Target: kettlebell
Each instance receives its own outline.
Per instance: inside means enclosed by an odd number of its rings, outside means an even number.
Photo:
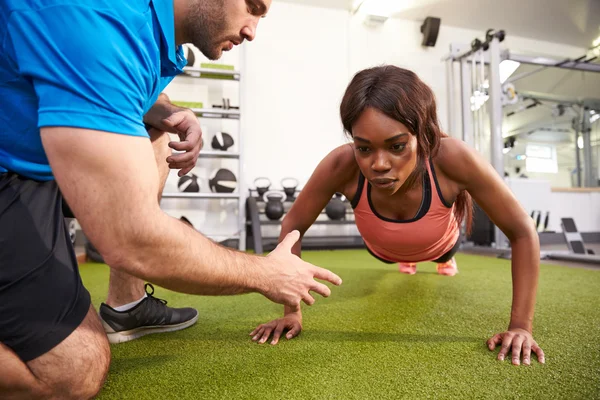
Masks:
[[[254,183],[259,199],[262,199],[264,194],[268,191],[271,185],[271,181],[268,178],[264,177],[259,177],[254,180]]]
[[[263,196],[263,198],[266,203],[265,209],[265,213],[268,219],[273,220],[279,220],[283,216],[284,212],[284,205],[283,203],[286,197],[285,193],[278,191],[267,191]]]
[[[340,220],[344,218],[346,213],[346,207],[342,200],[342,193],[335,193],[334,197],[332,197],[325,209],[326,215],[332,220]]]
[[[298,185],[298,180],[294,178],[289,177],[287,178],[283,178],[281,181],[281,186],[282,186],[287,197],[286,201],[293,201],[295,197],[296,188]]]

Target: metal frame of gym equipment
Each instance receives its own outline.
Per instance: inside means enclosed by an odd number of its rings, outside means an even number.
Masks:
[[[270,220],[259,217],[265,213],[265,204],[258,195],[256,189],[248,188],[249,193],[246,202],[247,248],[253,249],[256,254],[264,254],[264,252],[273,250],[278,244],[278,236],[263,236],[262,227],[267,226],[280,226],[284,217],[283,216],[278,220]],[[320,236],[309,235],[302,238],[302,249],[311,250],[352,249],[365,248],[364,241],[360,235],[342,235],[334,236],[332,235]],[[346,211],[345,215],[342,220],[317,219],[312,225],[355,225],[354,215],[349,201],[345,201]],[[284,216],[289,210],[293,200],[286,199],[284,202]],[[294,197],[301,191],[296,189]],[[320,214],[325,214],[324,209]]]
[[[504,139],[502,134],[503,102],[510,90],[515,91],[512,82],[548,68],[559,68],[590,72],[600,72],[600,64],[590,63],[598,57],[584,55],[576,59],[557,60],[550,58],[516,54],[506,50],[502,51],[499,47],[505,36],[504,31],[487,30],[484,43],[476,38],[470,45],[450,44],[450,54],[442,59],[446,64],[448,95],[448,119],[450,131],[457,131],[456,125],[458,121],[455,115],[455,62],[460,63],[460,111],[462,126],[462,140],[481,152],[475,130],[482,128],[481,115],[475,114],[477,124],[473,124],[473,109],[472,101],[474,80],[480,76],[484,82],[485,70],[484,66],[488,65],[489,73],[488,77],[489,87],[488,110],[490,118],[490,151],[489,158],[493,167],[501,177],[504,173],[504,164],[503,153]],[[590,119],[592,109],[600,110],[600,101],[596,99],[570,99],[560,98],[561,102],[567,101],[580,106],[583,110],[580,129],[576,129],[576,134],[582,133],[584,140],[584,162],[586,175],[585,184],[591,186],[592,182],[591,128]],[[500,78],[500,63],[505,60],[511,60],[524,64],[540,65],[539,69],[512,77],[502,85]],[[503,257],[507,257],[510,252],[507,239],[497,227],[494,228],[495,238],[494,251]],[[517,94],[536,100],[557,101],[558,96],[530,92]],[[585,255],[575,255],[571,260],[578,261]],[[560,253],[561,258],[565,260],[570,256]],[[576,145],[577,159],[579,164],[579,153]],[[545,255],[552,257],[550,253]]]
[[[577,143],[578,138],[582,136],[583,144],[583,169],[585,173],[584,178],[582,183],[581,169],[581,153],[579,147],[575,145],[575,151],[577,182],[577,187],[595,187],[594,182],[594,174],[591,137],[591,122],[592,111],[600,112],[600,98],[579,98],[567,97],[543,93],[523,91],[518,91],[517,94],[523,100],[530,100],[534,101],[530,108],[534,105],[540,104],[544,102],[556,103],[558,105],[571,108],[577,115],[572,122],[572,127],[575,133],[575,143]],[[513,132],[512,136],[517,134],[523,129],[521,128]]]
[[[460,92],[461,98],[460,107],[462,119],[462,140],[483,153],[482,145],[475,131],[481,132],[485,129],[484,122],[484,114],[485,110],[482,103],[479,107],[472,104],[473,86],[478,79],[481,86],[485,80],[485,65],[489,66],[489,99],[488,107],[490,120],[490,149],[489,158],[492,165],[499,175],[503,177],[504,169],[502,127],[502,89],[500,83],[500,63],[502,59],[500,44],[504,39],[504,31],[498,31],[488,30],[484,43],[477,39],[467,46],[463,45],[451,44],[450,54],[442,60],[446,62],[447,72],[449,119],[449,131],[456,131],[454,127],[456,123],[454,113],[454,93],[455,85],[454,62],[460,62]],[[509,250],[508,240],[498,227],[494,227],[494,248],[497,253],[502,254]],[[481,92],[482,86],[476,89]]]

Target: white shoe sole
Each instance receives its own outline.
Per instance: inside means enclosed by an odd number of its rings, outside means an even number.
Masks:
[[[198,317],[198,313],[194,318],[176,325],[162,326],[148,326],[137,328],[131,330],[119,332],[115,332],[101,319],[103,325],[108,336],[109,343],[114,344],[122,343],[137,339],[143,336],[156,333],[161,333],[172,332],[184,329],[196,323]]]

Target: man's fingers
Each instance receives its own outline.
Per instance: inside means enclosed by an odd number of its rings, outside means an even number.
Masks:
[[[180,112],[175,112],[171,114],[168,118],[163,119],[161,122],[165,125],[169,127],[174,127],[184,121],[186,114],[183,112],[178,111]]]
[[[309,306],[314,304],[315,303],[315,299],[307,292],[302,298],[303,301]]]
[[[325,285],[318,282],[314,282],[313,286],[310,289],[310,290],[319,294],[324,297],[329,297],[331,294],[331,290]]]
[[[172,163],[168,164],[169,168],[172,169],[182,169],[192,167],[196,166],[195,165],[195,163],[190,161],[191,162],[177,163]]]
[[[534,344],[532,347],[532,349],[537,356],[539,362],[543,364],[545,363],[545,355],[543,351],[538,345],[539,344],[535,343]]]
[[[186,165],[182,164],[174,165],[170,164],[168,168],[175,170],[179,170],[177,176],[181,177],[185,175],[191,171],[195,166],[195,164],[190,164]]]
[[[202,133],[199,127],[196,128],[198,129],[190,129],[187,131],[186,140],[194,144],[198,144],[201,140]]]
[[[342,284],[342,279],[337,275],[330,271],[319,267],[315,267],[314,272],[314,276],[315,278],[327,281],[333,284],[338,286]]]
[[[495,335],[487,341],[488,347],[491,351],[495,349],[497,345],[501,343],[502,339],[502,338],[501,334],[497,334]]]
[[[167,161],[169,164],[176,163],[185,163],[194,161],[197,155],[193,152],[185,152],[183,153],[173,154],[168,157],[167,156]]]
[[[300,235],[299,231],[295,230],[286,235],[286,236],[277,247],[277,248],[281,248],[283,251],[287,252],[291,252],[291,250],[295,243],[299,240],[300,236]]]
[[[190,167],[180,169],[178,176],[180,176],[180,177],[185,175],[191,171],[192,171],[195,166],[195,165],[188,166]]]
[[[283,322],[279,322],[273,333],[273,337],[271,343],[272,345],[276,345],[277,344],[282,333],[285,327],[284,323]]]
[[[169,142],[169,147],[175,150],[180,151],[190,151],[195,148],[194,147],[194,143],[190,141],[186,140],[184,141],[179,141],[181,142],[173,141]]]

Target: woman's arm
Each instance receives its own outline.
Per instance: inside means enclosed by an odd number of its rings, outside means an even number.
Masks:
[[[331,152],[321,161],[300,193],[282,222],[279,239],[280,243],[289,232],[296,230],[300,231],[300,238],[292,248],[292,253],[299,257],[301,256],[301,241],[304,234],[312,225],[337,191],[348,195],[347,187],[357,175],[358,169],[352,148],[348,145],[342,145]],[[302,316],[300,307],[286,307],[284,309],[284,317],[259,326],[249,334],[259,343],[264,343],[273,334],[272,344],[276,344],[284,330],[289,330],[286,336],[289,340],[298,335],[302,328]]]
[[[487,161],[463,142],[456,139],[448,138],[443,140],[438,159],[438,163],[444,174],[457,185],[459,190],[466,190],[489,217],[502,231],[510,241],[512,250],[512,263],[513,291],[511,317],[507,332],[496,335],[487,343],[492,351],[498,343],[503,343],[498,358],[502,360],[511,349],[513,364],[519,364],[521,349],[523,353],[523,364],[530,364],[530,355],[532,348],[537,354],[540,362],[544,361],[543,353],[531,336],[539,272],[539,259],[540,255],[539,238],[531,219],[502,179]]]

